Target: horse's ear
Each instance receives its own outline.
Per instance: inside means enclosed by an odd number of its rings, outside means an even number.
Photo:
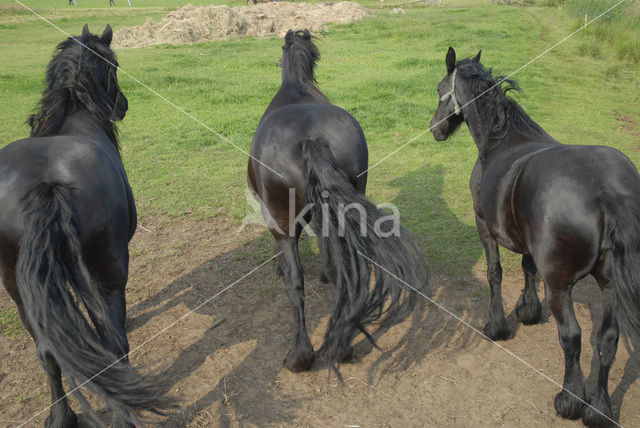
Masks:
[[[291,29],[289,29],[286,34],[284,39],[287,46],[291,45],[293,43],[294,33]]]
[[[82,30],[82,38],[84,39],[88,38],[91,34],[88,27],[88,24],[85,24]]]
[[[480,62],[480,59],[482,51],[483,50],[479,50],[475,57],[473,59],[474,62]]]
[[[112,28],[108,23],[103,33],[101,36],[101,40],[105,45],[109,46],[111,43],[113,37],[113,33]]]
[[[446,57],[445,63],[446,61],[447,71],[448,73],[452,73],[455,68],[456,62],[456,55],[455,50],[451,47],[449,47]]]
[[[311,39],[311,35],[308,29],[304,29],[303,34],[303,36],[305,40],[309,40]]]

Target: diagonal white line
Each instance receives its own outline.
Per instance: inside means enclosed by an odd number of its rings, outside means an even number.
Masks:
[[[382,266],[359,251],[358,254],[371,263],[377,266],[396,279],[404,284],[412,290],[460,322],[494,344],[507,353],[546,379],[571,395],[586,405],[590,407],[598,413],[619,427],[624,428],[620,424],[601,412],[584,400],[565,388],[557,382],[531,364],[526,361],[505,347],[490,338],[475,327],[439,303],[435,301]]]
[[[13,0],[17,3],[53,27],[90,51],[111,65],[115,67],[121,72],[152,93],[182,113],[211,132],[215,135],[263,166],[282,178],[282,175],[264,163],[253,156],[248,152],[225,137],[207,125],[199,119],[159,93],[141,81],[121,67],[117,67],[108,60],[75,38],[55,24],[19,0]]]
[[[579,32],[583,30],[588,26],[610,12],[621,4],[628,0],[620,0],[619,2],[612,6],[604,12],[597,16],[586,24],[556,43],[510,74],[502,79],[494,85],[460,107],[462,109],[496,87],[501,85],[504,81],[510,78],[561,44],[572,37]],[[390,153],[358,175],[359,177],[394,155],[408,145],[455,114],[455,111],[435,124],[431,126],[401,146]]]
[[[16,428],[20,428],[50,408],[54,405],[68,396],[119,362],[123,359],[139,349],[178,323],[186,318],[206,304],[234,286],[241,281],[252,274],[275,258],[282,254],[282,250],[247,273],[220,291],[180,317],[175,321],[168,325],[152,336],[137,346],[128,353],[118,359],[67,393],[62,397],[36,413]]]

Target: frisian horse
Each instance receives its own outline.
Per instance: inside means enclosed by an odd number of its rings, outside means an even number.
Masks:
[[[0,279],[16,305],[23,324],[35,341],[39,360],[48,376],[52,405],[45,426],[50,427],[77,427],[78,420],[69,405],[61,380],[62,373],[72,388],[83,385],[103,399],[113,411],[112,427],[125,427],[140,422],[139,411],[163,412],[172,407],[172,399],[165,395],[169,386],[133,369],[128,360],[129,346],[125,331],[125,289],[128,273],[128,244],[136,228],[136,212],[133,195],[121,160],[115,122],[123,119],[129,105],[117,82],[117,61],[111,49],[112,29],[108,25],[101,36],[91,34],[85,24],[80,37],[72,37],[59,44],[46,72],[46,86],[37,112],[29,117],[31,137],[13,142],[0,151]],[[82,395],[76,390],[75,395],[96,425],[101,423]],[[90,319],[83,316],[83,306]]]
[[[574,419],[581,418],[587,426],[612,426],[613,422],[607,383],[609,371],[617,349],[620,326],[635,348],[640,344],[640,176],[632,162],[619,151],[605,146],[565,145],[555,140],[530,118],[516,102],[506,96],[507,90],[519,88],[512,80],[495,77],[480,64],[480,52],[475,58],[456,61],[454,49],[450,48],[446,56],[447,74],[437,87],[440,100],[431,124],[434,137],[439,141],[445,140],[465,121],[480,152],[470,179],[478,233],[485,250],[491,296],[489,319],[484,331],[490,339],[508,339],[509,333],[501,301],[501,274],[499,245],[522,255],[525,286],[516,313],[524,325],[541,322],[541,306],[537,293],[536,273],[540,273],[545,285],[550,308],[556,320],[560,342],[565,358],[564,388],[555,398],[555,408],[561,417]],[[595,278],[602,292],[603,315],[598,337],[598,380],[587,406],[585,387],[580,366],[581,332],[574,313],[571,291],[575,282],[590,274]]]
[[[304,279],[298,251],[298,240],[305,224],[312,219],[314,235],[318,236],[323,263],[323,275],[333,286],[333,307],[321,349],[330,367],[335,369],[338,363],[351,360],[354,355],[352,341],[360,331],[372,340],[365,326],[375,321],[391,321],[407,313],[414,301],[413,293],[402,292],[406,287],[403,281],[418,289],[424,289],[427,284],[427,267],[416,240],[403,228],[392,234],[385,214],[364,197],[367,175],[368,150],[364,134],[358,122],[346,111],[332,104],[316,85],[314,69],[319,53],[308,30],[294,32],[289,30],[285,37],[281,61],[282,84],[261,119],[253,139],[248,167],[248,184],[255,197],[260,201],[264,217],[275,239],[276,251],[282,252],[278,260],[278,268],[284,275],[287,294],[293,306],[294,334],[293,343],[284,360],[285,367],[294,372],[308,370],[313,363],[315,354],[306,330],[304,308]]]

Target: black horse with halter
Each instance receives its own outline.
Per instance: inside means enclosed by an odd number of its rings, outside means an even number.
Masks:
[[[545,284],[550,307],[558,326],[559,338],[565,357],[565,373],[563,389],[555,398],[556,411],[565,418],[581,418],[589,426],[612,426],[613,422],[608,387],[608,374],[617,349],[619,325],[636,347],[640,346],[640,175],[631,161],[619,151],[604,146],[564,145],[555,140],[530,118],[518,104],[506,96],[506,91],[518,88],[512,80],[494,76],[480,64],[480,55],[456,62],[454,49],[450,48],[446,57],[447,74],[438,85],[439,104],[431,123],[432,134],[439,142],[446,139],[465,121],[480,153],[470,179],[477,229],[486,253],[491,299],[488,322],[484,331],[493,340],[508,339],[511,334],[506,322],[501,297],[501,275],[499,245],[522,255],[522,266],[525,276],[525,287],[516,313],[524,324],[534,324],[542,321],[541,305],[537,293],[536,273],[540,274]],[[601,287],[604,312],[598,338],[598,380],[588,403],[580,365],[581,332],[574,313],[571,292],[573,284],[590,273]]]

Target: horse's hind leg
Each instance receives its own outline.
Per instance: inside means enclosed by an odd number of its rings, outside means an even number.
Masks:
[[[585,396],[585,388],[580,365],[581,341],[581,330],[575,316],[571,295],[572,285],[548,283],[548,288],[551,293],[550,308],[556,320],[560,344],[564,352],[565,362],[565,371],[563,389],[555,398],[555,407],[558,414],[564,418],[573,419],[581,418]]]
[[[293,343],[292,347],[287,354],[284,360],[284,366],[294,372],[298,372],[310,369],[314,360],[314,351],[306,330],[304,298],[304,279],[298,251],[298,236],[294,237],[282,236],[284,237],[276,237],[276,247],[283,253],[278,257],[282,260],[278,264],[283,267],[287,294],[293,307],[294,333]]]
[[[98,281],[100,293],[108,309],[109,313],[108,325],[90,313],[93,322],[106,347],[124,362],[129,363],[129,343],[126,334],[126,311],[125,292],[126,278],[114,281]],[[123,415],[118,412],[113,412],[111,428],[134,428],[134,425],[126,421]]]
[[[74,428],[78,427],[77,417],[71,409],[62,383],[61,374],[61,370],[51,353],[40,344],[26,320],[21,310],[19,312],[25,326],[36,342],[37,356],[40,363],[47,375],[48,384],[50,389],[51,402],[52,404],[49,416],[45,419],[45,428]]]
[[[489,313],[489,320],[484,329],[484,334],[492,340],[505,340],[510,336],[510,332],[506,322],[502,305],[501,288],[502,274],[502,270],[500,262],[500,256],[497,242],[491,238],[485,223],[483,220],[476,216],[476,222],[478,233],[484,248],[487,261],[487,275],[491,293],[491,297]]]
[[[60,368],[51,353],[43,349],[37,344],[37,351],[38,359],[47,374],[49,387],[50,387],[52,407],[50,413],[45,422],[45,427],[50,428],[74,428],[78,426],[77,418],[70,407],[62,384]]]
[[[122,361],[129,363],[129,343],[126,334],[126,312],[125,289],[126,279],[117,285],[115,289],[102,291],[108,308],[111,321],[113,323],[112,327],[113,335],[106,342],[110,349],[115,353],[118,358],[122,357]],[[118,412],[113,412],[111,428],[135,428],[134,425],[126,421],[124,415]]]
[[[583,415],[583,422],[589,427],[607,427],[615,425],[612,420],[612,412],[608,390],[608,381],[609,371],[615,357],[617,350],[619,334],[618,325],[614,311],[616,298],[611,278],[611,266],[612,260],[611,253],[607,252],[602,258],[593,274],[602,292],[603,313],[601,325],[598,335],[598,347],[599,365],[597,385],[589,401],[591,407],[585,407]]]
[[[105,302],[108,312],[109,319],[105,321],[110,325],[106,325],[104,321],[98,319],[89,312],[93,322],[99,334],[107,348],[113,352],[118,358],[122,358],[123,362],[128,362],[129,343],[126,334],[126,312],[125,293],[124,286],[116,285],[114,288],[106,287],[101,283],[100,288],[100,293]]]
[[[531,254],[524,254],[522,258],[522,267],[525,278],[525,287],[523,291],[519,305],[515,308],[516,314],[523,324],[528,325],[539,323],[542,319],[542,307],[537,292],[537,283],[536,276],[537,270]]]
[[[36,343],[37,355],[39,361],[47,375],[51,396],[52,403],[50,413],[45,422],[45,427],[50,428],[76,428],[78,425],[77,417],[71,409],[62,384],[61,371],[59,366],[51,354],[41,344],[36,336],[27,319],[24,310],[21,298],[20,298],[13,268],[5,268],[2,279],[5,286],[13,300],[15,301],[21,321]]]
[[[87,251],[89,264],[91,268],[91,280],[95,285],[107,310],[107,318],[103,319],[95,314],[88,308],[89,315],[104,346],[123,362],[128,363],[129,344],[126,334],[126,309],[125,290],[128,274],[128,263],[129,259],[127,246],[125,244],[119,247],[113,246],[103,248],[99,251]],[[126,422],[123,412],[113,411],[111,428],[134,428],[133,424]]]

